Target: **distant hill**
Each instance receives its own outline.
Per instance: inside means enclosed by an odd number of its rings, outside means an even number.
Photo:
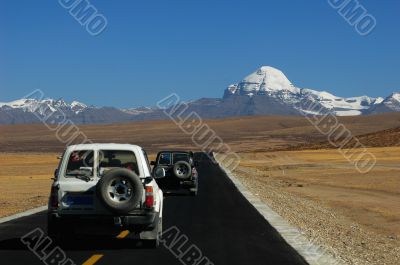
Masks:
[[[364,146],[369,147],[389,147],[400,146],[400,127],[396,127],[398,128],[389,129],[372,133],[357,136],[357,138]],[[348,142],[350,143],[346,145],[346,147],[350,147],[353,142]]]
[[[188,102],[188,113],[192,110],[204,118],[218,118],[240,116],[275,115],[295,116],[306,115],[318,115],[329,113],[339,116],[351,116],[366,115],[390,112],[400,112],[400,93],[394,93],[386,98],[373,98],[365,96],[346,98],[339,97],[324,91],[320,91],[304,88],[299,88],[292,84],[282,71],[269,66],[263,66],[243,79],[238,83],[230,85],[225,90],[222,98],[204,98]],[[57,100],[51,99],[36,100],[27,98],[0,104],[0,124],[23,124],[38,123],[42,118],[51,117],[53,123],[61,123],[66,119],[78,124],[113,123],[147,120],[153,120],[168,119],[162,110],[155,107],[146,107],[123,109],[112,107],[104,107],[88,106],[83,103],[76,101],[68,103],[61,99]]]
[[[379,131],[365,134],[357,135],[351,140],[342,147],[344,149],[351,149],[355,147],[359,143],[361,143],[363,147],[391,147],[400,146],[400,127],[395,127],[397,128],[393,128]],[[322,141],[318,143],[305,143],[298,145],[282,148],[285,150],[299,150],[322,149],[336,149],[335,145],[327,141]],[[339,143],[340,141],[335,142]]]

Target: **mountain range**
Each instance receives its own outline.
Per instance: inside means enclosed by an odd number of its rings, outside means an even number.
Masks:
[[[296,87],[289,80],[281,70],[268,66],[264,66],[247,76],[241,82],[228,86],[225,90],[222,98],[204,98],[188,102],[188,111],[194,111],[203,118],[218,118],[236,116],[269,115],[320,115],[326,113],[332,113],[338,116],[348,116],[367,115],[388,112],[400,112],[400,93],[393,93],[385,98],[375,98],[364,96],[345,98],[336,96],[328,92]],[[0,104],[0,124],[18,124],[37,123],[44,119],[51,119],[51,123],[61,123],[67,120],[80,124],[105,123],[126,122],[144,120],[167,119],[163,111],[156,107],[146,107],[123,109],[112,107],[103,107],[89,106],[83,103],[76,101],[68,103],[61,99],[45,99],[37,100],[28,98]]]

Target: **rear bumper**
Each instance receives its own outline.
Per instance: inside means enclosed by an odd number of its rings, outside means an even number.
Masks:
[[[131,227],[140,228],[146,230],[150,230],[155,227],[158,222],[159,217],[159,213],[152,211],[138,211],[128,215],[84,215],[64,214],[64,215],[53,212],[48,213],[48,222],[52,222],[54,224],[72,226],[70,225],[83,226],[88,225],[93,226],[97,226],[108,227],[112,226],[117,227]]]
[[[186,180],[182,180],[172,177],[168,178],[166,178],[158,180],[157,181],[158,184],[161,189],[168,189],[166,190],[173,189],[182,189],[180,188],[189,189],[196,189],[198,185],[198,180],[195,178]]]
[[[197,180],[186,180],[188,181],[182,181],[181,184],[183,187],[191,188],[193,188],[197,187]]]
[[[151,226],[158,223],[158,218],[159,218],[158,214],[154,213],[149,213],[149,214],[133,216],[128,216],[114,217],[114,224],[118,224],[118,220],[120,221],[122,226],[126,226],[143,225],[149,225]]]

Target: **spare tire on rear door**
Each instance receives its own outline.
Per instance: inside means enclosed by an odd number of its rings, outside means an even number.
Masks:
[[[105,207],[114,212],[120,214],[126,214],[135,208],[136,208],[142,197],[143,193],[143,186],[141,181],[138,175],[131,171],[127,169],[121,168],[116,168],[109,171],[101,178],[97,184],[97,188],[96,189],[98,197]]]
[[[192,173],[192,169],[190,164],[188,162],[184,161],[180,161],[176,163],[175,163],[173,167],[173,173],[177,178],[182,179],[186,179],[190,177]]]

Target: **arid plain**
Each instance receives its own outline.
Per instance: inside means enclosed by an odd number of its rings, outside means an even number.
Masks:
[[[367,149],[378,159],[375,167],[369,172],[364,174],[360,173],[336,149],[328,149],[293,151],[263,152],[241,154],[241,163],[234,173],[245,185],[251,191],[259,197],[293,225],[300,228],[311,240],[326,246],[336,255],[341,257],[350,264],[398,264],[400,244],[400,147],[374,147]]]
[[[340,118],[339,122],[351,131],[377,158],[377,164],[369,173],[362,174],[327,142],[326,136],[322,134],[306,119],[301,117],[265,116],[207,120],[205,121],[241,158],[240,166],[234,172],[246,186],[292,224],[300,228],[309,238],[322,244],[350,264],[398,264],[400,249],[400,147],[395,146],[400,133],[400,114],[382,114],[384,115]],[[53,173],[58,162],[57,157],[66,146],[56,136],[64,131],[51,131],[43,125],[0,125],[0,215],[5,216],[45,204],[47,199]],[[94,142],[106,142],[129,143],[141,145],[152,155],[161,149],[190,149],[196,151],[201,150],[192,143],[191,135],[185,135],[173,121],[148,121],[134,123],[78,126],[82,133]],[[67,140],[68,133],[61,137]]]

